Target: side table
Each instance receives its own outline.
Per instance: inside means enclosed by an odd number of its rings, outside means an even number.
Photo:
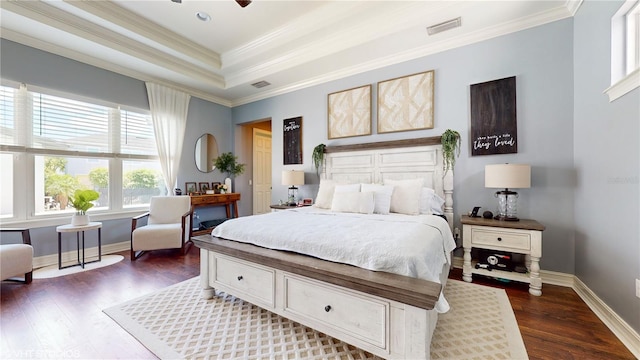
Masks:
[[[59,226],[55,227],[58,234],[58,259],[59,269],[67,268],[80,265],[83,269],[86,264],[101,261],[101,232],[102,222],[91,222],[86,225],[77,226],[69,224]],[[76,232],[77,252],[77,263],[62,267],[62,246],[61,241],[62,233],[70,233],[72,232]],[[98,229],[98,259],[89,262],[85,261],[85,231]],[[82,261],[80,258],[80,233],[82,233]]]
[[[463,281],[472,282],[472,274],[476,274],[507,279],[529,283],[529,293],[539,297],[542,293],[542,282],[539,263],[542,255],[542,232],[546,227],[534,220],[519,219],[521,221],[504,221],[491,219],[475,218],[463,215],[461,221],[463,228],[463,246],[464,250]],[[523,274],[495,269],[487,269],[476,267],[476,261],[472,261],[471,248],[478,248],[524,254],[528,274]]]

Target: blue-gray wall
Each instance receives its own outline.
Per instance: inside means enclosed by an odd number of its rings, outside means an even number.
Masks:
[[[636,330],[640,332],[640,299],[635,297],[635,279],[640,276],[640,90],[636,89],[611,103],[603,91],[610,86],[611,56],[610,20],[621,5],[623,1],[585,1],[574,18],[574,114],[574,164],[578,179],[575,189],[575,274],[582,281]]]
[[[303,116],[303,165],[285,167],[306,170],[306,181],[315,184],[300,186],[300,194],[314,197],[318,181],[311,160],[312,149],[319,143],[333,145],[441,135],[448,127],[459,131],[463,140],[462,151],[455,167],[454,199],[456,222],[459,227],[459,214],[465,213],[475,206],[494,211],[496,204],[494,196],[495,189],[484,189],[484,165],[496,163],[527,163],[532,165],[532,185],[530,189],[519,190],[519,217],[537,219],[547,227],[544,236],[542,268],[566,273],[574,273],[573,192],[576,177],[573,168],[573,57],[572,53],[573,21],[569,19],[404,63],[365,73],[234,108],[232,113],[235,124],[239,124],[257,119],[271,117],[273,128],[273,202],[286,198],[286,187],[281,185],[282,155],[282,120],[290,117]],[[327,94],[367,84],[374,84],[373,129],[377,129],[376,108],[376,82],[432,69],[435,70],[435,129],[358,137],[327,141]],[[470,157],[469,136],[469,85],[515,75],[517,79],[518,154]]]
[[[147,110],[149,108],[145,82],[135,79],[6,40],[0,39],[0,78],[80,95]],[[192,97],[189,105],[187,126],[177,185],[184,190],[184,183],[188,181],[202,182],[220,181],[225,177],[218,172],[214,172],[206,174],[198,171],[195,165],[194,153],[196,140],[204,133],[210,133],[216,136],[220,152],[233,151],[233,131],[230,108]],[[35,256],[57,254],[57,246],[55,226],[42,226],[36,221],[28,224],[31,230]],[[127,216],[120,219],[103,221],[103,245],[127,241],[130,237],[131,217]],[[216,208],[204,211],[202,216],[211,218],[224,217],[224,208]],[[100,215],[94,215],[92,219],[100,221]]]

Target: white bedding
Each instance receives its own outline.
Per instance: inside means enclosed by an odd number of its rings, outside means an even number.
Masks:
[[[231,219],[218,226],[212,231],[212,235],[220,238],[253,244],[272,249],[291,251],[316,257],[321,259],[348,264],[371,270],[382,271],[439,282],[439,276],[445,263],[450,263],[450,253],[456,246],[447,222],[438,216],[428,215],[410,215],[390,214],[386,215],[370,214],[339,213],[312,207],[305,207],[265,214]],[[442,295],[435,308],[439,312],[446,312],[450,308]]]

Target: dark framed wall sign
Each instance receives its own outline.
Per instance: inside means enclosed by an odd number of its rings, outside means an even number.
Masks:
[[[303,164],[302,149],[302,117],[296,117],[283,120],[283,160],[284,165],[297,164]]]
[[[471,135],[472,155],[483,155],[517,153],[516,82],[516,76],[470,85],[470,97]]]

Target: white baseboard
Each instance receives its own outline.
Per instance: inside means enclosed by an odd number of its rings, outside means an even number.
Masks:
[[[573,288],[577,293],[589,307],[630,351],[636,358],[640,358],[640,335],[621,318],[589,288],[578,278],[576,276]]]
[[[572,288],[596,315],[632,353],[635,357],[640,359],[640,335],[632,328],[578,278],[572,274],[541,270],[540,273],[543,284],[555,285]],[[463,258],[455,256],[452,260],[452,266],[456,268],[463,268]]]
[[[34,257],[33,262],[33,268],[35,269],[47,266],[58,264],[58,254],[56,254]],[[102,248],[102,255],[130,250],[130,240],[118,243],[103,245]],[[63,263],[77,260],[77,251],[75,250],[62,253],[62,259]],[[97,246],[95,247],[85,248],[85,259],[87,259],[98,256],[98,251]],[[82,250],[79,255],[82,256]]]

